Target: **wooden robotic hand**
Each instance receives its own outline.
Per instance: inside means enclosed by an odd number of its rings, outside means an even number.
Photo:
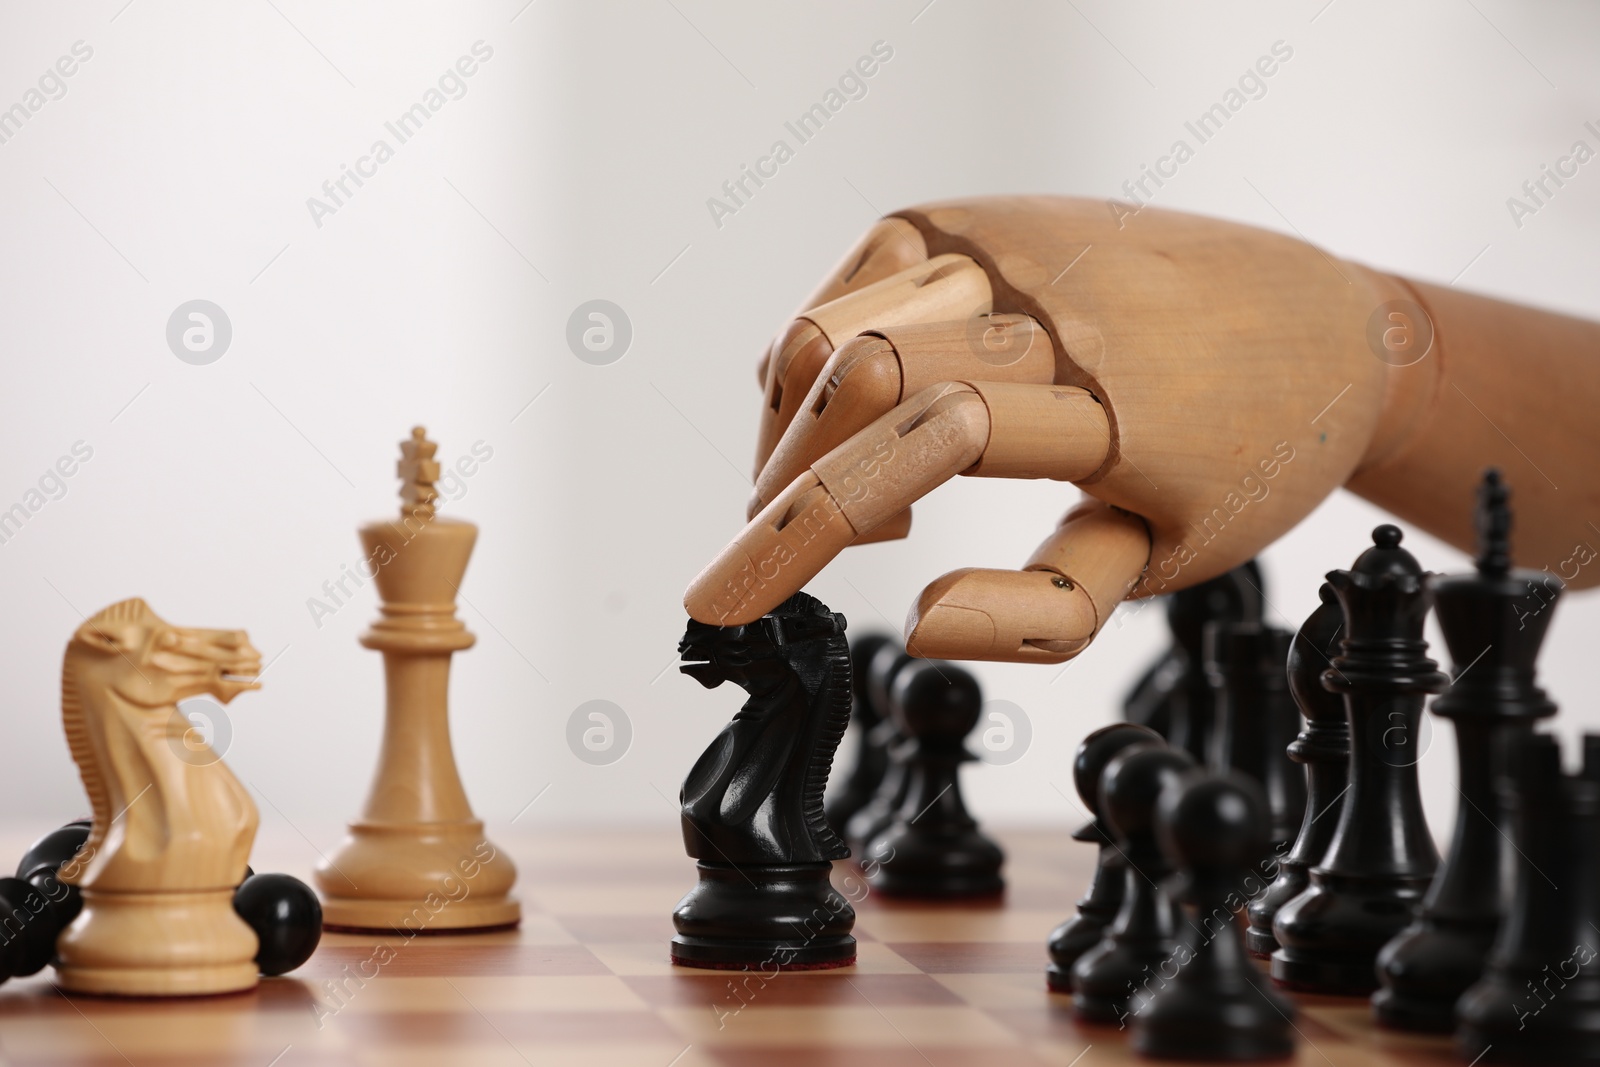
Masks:
[[[1593,545],[1600,537],[1600,325],[1397,278],[1336,259],[1297,239],[1221,221],[1149,209],[1119,218],[1098,201],[1038,197],[968,200],[913,208],[877,223],[779,336],[760,366],[765,396],[749,525],[692,582],[684,602],[694,619],[721,626],[752,622],[802,587],[848,544],[906,536],[910,504],[956,474],[1072,481],[1087,494],[1019,571],[959,569],[928,585],[907,617],[907,649],[927,657],[1058,663],[1083,651],[1122,599],[1171,592],[1218,575],[1256,555],[1344,485],[1458,547],[1470,547],[1473,487],[1484,465],[1501,465],[1519,492],[1519,561],[1583,587],[1600,580]]]

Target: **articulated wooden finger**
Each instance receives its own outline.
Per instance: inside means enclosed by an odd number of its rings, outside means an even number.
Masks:
[[[896,217],[879,220],[799,307],[793,317],[799,317],[809,310],[928,260],[925,241],[920,232],[907,220]],[[757,383],[766,388],[768,370],[773,353],[779,342],[775,341],[763,353],[757,365]]]
[[[1047,333],[1027,316],[994,313],[956,321],[888,327],[848,340],[830,357],[795,412],[774,451],[757,478],[748,514],[755,514],[806,467],[901,402],[928,386],[947,381],[989,381],[1045,384],[1055,380],[1056,353]]]
[[[912,502],[978,461],[989,436],[988,410],[970,386],[948,383],[927,389],[897,407],[814,464],[750,522],[744,530],[691,584],[684,603],[691,617],[717,626],[752,622],[801,588],[850,542],[897,518]]]
[[[1047,570],[1064,578],[1087,595],[1095,607],[1097,634],[1120,603],[1127,599],[1149,562],[1151,539],[1147,524],[1139,517],[1089,497],[1069,511],[1055,531],[1039,547],[1025,565],[1028,570]]]
[[[909,613],[906,624],[906,648],[913,655],[924,658],[1053,663],[1069,659],[1089,643],[1095,632],[1096,612],[1087,594],[1057,575],[1044,571],[1014,571],[966,568],[948,573],[926,587]]]
[[[872,329],[922,321],[939,321],[969,317],[990,309],[992,296],[985,272],[971,258],[953,253],[923,262],[814,308],[792,321],[775,343],[766,376],[766,394],[758,440],[756,472],[760,472],[832,352],[853,337]]]
[[[1022,571],[966,569],[949,573],[926,587],[907,618],[907,650],[921,657],[1055,663],[1072,658],[1085,649],[1142,573],[1149,557],[1150,537],[1142,520],[1092,500],[1073,510]]]
[[[819,286],[808,296],[796,313],[800,315],[809,310],[924,262],[929,258],[925,241],[920,231],[907,220],[894,217],[879,220],[850,252],[846,254]]]

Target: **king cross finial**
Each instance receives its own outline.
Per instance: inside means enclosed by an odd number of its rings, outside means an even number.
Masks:
[[[401,442],[402,457],[397,464],[397,474],[403,483],[400,493],[402,504],[402,515],[417,515],[428,520],[433,517],[435,503],[438,495],[435,484],[441,473],[439,464],[434,458],[438,444],[427,439],[425,428],[419,425],[413,428],[410,439]]]

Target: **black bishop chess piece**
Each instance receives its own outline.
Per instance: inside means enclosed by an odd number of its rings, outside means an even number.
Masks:
[[[1280,908],[1309,887],[1309,869],[1325,855],[1338,822],[1348,779],[1349,728],[1342,696],[1323,687],[1320,678],[1338,653],[1344,614],[1331,586],[1324,583],[1319,590],[1321,604],[1303,623],[1290,647],[1286,670],[1289,689],[1305,721],[1303,729],[1287,749],[1288,758],[1304,765],[1307,784],[1304,816],[1297,836],[1287,855],[1280,860],[1274,882],[1252,900],[1247,910],[1246,948],[1254,955],[1266,959],[1279,947],[1271,927]]]
[[[1546,734],[1526,734],[1509,739],[1500,787],[1515,849],[1507,854],[1513,883],[1505,914],[1481,979],[1456,1002],[1457,1049],[1465,1061],[1489,1063],[1600,1063],[1600,833],[1600,735],[1584,735],[1582,771],[1576,776],[1564,776],[1559,742]]]
[[[842,838],[858,861],[864,856],[867,845],[891,825],[904,800],[909,778],[905,760],[908,750],[892,711],[891,690],[895,679],[902,670],[915,661],[896,640],[876,651],[867,662],[865,687],[868,700],[882,711],[882,719],[867,742],[885,753],[886,767],[874,793],[866,803],[846,820]]]
[[[1260,623],[1264,601],[1262,575],[1254,559],[1227,573],[1166,597],[1167,620],[1173,644],[1146,670],[1124,701],[1124,719],[1153,728],[1171,743],[1190,752],[1198,761],[1205,762],[1213,729],[1212,691],[1204,669],[1203,634],[1206,623],[1213,621]]]
[[[1215,726],[1208,764],[1214,770],[1235,770],[1262,785],[1268,806],[1269,828],[1267,843],[1253,871],[1260,882],[1275,877],[1278,862],[1294,840],[1306,807],[1306,773],[1290,759],[1287,749],[1298,733],[1300,717],[1288,686],[1286,667],[1292,636],[1286,631],[1263,624],[1214,621],[1206,625],[1204,642],[1206,670],[1212,687]]]
[[[1327,577],[1342,605],[1346,627],[1339,655],[1323,675],[1323,685],[1344,697],[1350,732],[1349,785],[1328,852],[1311,870],[1308,889],[1280,909],[1273,928],[1280,947],[1271,956],[1271,977],[1286,987],[1319,994],[1368,994],[1377,986],[1375,963],[1380,949],[1408,923],[1438,868],[1438,854],[1425,821],[1417,773],[1421,715],[1426,694],[1440,692],[1447,680],[1426,653],[1423,629],[1430,602],[1423,569],[1401,545],[1402,531],[1387,523],[1373,530],[1373,546],[1360,555],[1350,570],[1331,571]]]
[[[1138,1053],[1159,1058],[1247,1061],[1284,1058],[1292,1054],[1294,1005],[1275,991],[1248,958],[1235,917],[1247,898],[1243,891],[1269,835],[1270,819],[1264,790],[1250,778],[1232,771],[1188,774],[1163,789],[1157,812],[1158,838],[1169,863],[1179,871],[1171,890],[1186,909],[1189,921],[1180,932],[1180,946],[1147,1003],[1134,1015],[1131,1045]]]
[[[730,680],[747,691],[750,697],[690,770],[680,795],[686,851],[697,861],[698,882],[674,909],[673,962],[693,967],[802,969],[844,966],[855,960],[854,909],[830,884],[831,861],[848,856],[848,849],[825,822],[823,799],[832,756],[848,724],[851,692],[846,620],[806,593],[796,593],[772,612],[749,624],[723,628],[691,620],[680,644],[681,670],[710,689]]]
[[[873,699],[868,684],[868,664],[879,649],[898,644],[892,636],[880,633],[869,633],[852,640],[849,646],[852,670],[852,699],[851,722],[856,734],[856,750],[851,768],[838,787],[825,799],[825,818],[835,833],[844,836],[847,821],[869,802],[876,793],[888,766],[888,735],[879,729],[887,717],[887,707]]]
[[[1051,961],[1046,970],[1048,988],[1055,992],[1071,993],[1071,970],[1077,959],[1100,942],[1119,910],[1123,898],[1124,878],[1121,854],[1113,840],[1099,807],[1100,787],[1105,768],[1116,755],[1132,744],[1162,742],[1160,735],[1151,728],[1131,723],[1117,723],[1092,731],[1078,746],[1073,765],[1074,785],[1092,819],[1072,834],[1073,840],[1095,844],[1098,850],[1096,866],[1088,890],[1076,904],[1076,913],[1053,930],[1047,944]]]
[[[1509,494],[1497,471],[1490,469],[1480,487],[1476,518],[1479,543],[1476,573],[1436,577],[1430,581],[1436,614],[1453,662],[1453,684],[1431,704],[1431,713],[1454,722],[1457,741],[1459,802],[1451,845],[1414,922],[1386,945],[1377,962],[1382,988],[1371,998],[1375,1017],[1383,1025],[1404,1029],[1449,1033],[1455,1025],[1455,1002],[1480,975],[1498,929],[1502,906],[1497,877],[1504,853],[1503,817],[1494,780],[1493,762],[1517,734],[1529,734],[1538,720],[1555,714],[1556,707],[1536,684],[1535,664],[1563,584],[1550,572],[1511,569]]]
[[[992,896],[1003,892],[1003,851],[983,832],[966,808],[959,781],[960,764],[977,759],[965,748],[965,739],[979,721],[983,700],[979,684],[970,673],[948,662],[915,661],[900,671],[893,682],[890,704],[897,726],[906,739],[904,756],[908,779],[903,803],[890,827],[870,842],[863,857],[869,886],[890,896],[961,898]]]
[[[1077,960],[1072,969],[1073,1006],[1076,1014],[1087,1021],[1119,1024],[1142,1009],[1164,965],[1169,965],[1179,945],[1178,932],[1184,919],[1162,884],[1172,871],[1156,839],[1156,808],[1162,789],[1198,764],[1187,752],[1163,743],[1141,743],[1125,748],[1108,763],[1101,781],[1100,810],[1124,857],[1123,902],[1101,941]]]

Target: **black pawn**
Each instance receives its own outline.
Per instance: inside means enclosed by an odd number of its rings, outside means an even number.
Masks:
[[[1372,997],[1374,1015],[1381,1024],[1402,1029],[1448,1032],[1454,1027],[1456,1000],[1480,975],[1498,929],[1501,906],[1498,878],[1504,853],[1503,818],[1492,765],[1517,734],[1529,734],[1537,720],[1556,714],[1556,707],[1535,683],[1535,664],[1563,584],[1553,573],[1511,569],[1509,495],[1496,471],[1489,470],[1480,488],[1477,518],[1479,549],[1476,574],[1435,577],[1430,583],[1438,619],[1452,657],[1454,682],[1432,703],[1430,712],[1455,723],[1460,794],[1451,846],[1415,921],[1385,947],[1377,962],[1383,987]]]
[[[893,683],[891,706],[897,725],[906,738],[907,788],[903,804],[890,828],[869,843],[866,853],[869,885],[885,894],[942,898],[990,896],[1002,892],[1003,850],[981,831],[965,807],[959,781],[959,765],[975,759],[963,742],[979,720],[984,699],[974,676],[948,662],[918,661],[901,670]]]
[[[56,939],[81,909],[81,891],[62,882],[58,876],[59,869],[75,857],[89,836],[89,823],[78,820],[46,835],[31,846],[19,862],[15,878],[0,878],[0,982],[10,977],[24,977],[38,972],[53,959]]]
[[[1048,988],[1055,992],[1071,993],[1071,969],[1079,957],[1099,943],[1116,915],[1123,897],[1124,876],[1120,853],[1115,846],[1099,808],[1099,791],[1103,773],[1110,760],[1130,745],[1161,741],[1160,735],[1151,728],[1130,723],[1117,723],[1092,731],[1078,747],[1073,764],[1074,785],[1092,819],[1072,834],[1074,840],[1096,844],[1098,851],[1096,867],[1086,895],[1076,903],[1076,914],[1056,927],[1049,937],[1048,950],[1051,961],[1046,970]]]
[[[1178,947],[1177,932],[1183,920],[1178,909],[1161,884],[1172,871],[1156,839],[1155,810],[1163,787],[1197,766],[1190,754],[1165,744],[1143,743],[1125,748],[1110,761],[1101,779],[1100,811],[1124,856],[1122,905],[1101,942],[1080,957],[1072,968],[1073,1006],[1077,1016],[1092,1022],[1119,1023],[1141,1008],[1160,977],[1160,968],[1170,961]]]
[[[1309,886],[1309,869],[1325,855],[1337,826],[1348,779],[1349,729],[1342,696],[1324,688],[1320,678],[1336,654],[1343,627],[1343,612],[1331,586],[1325,583],[1320,588],[1321,605],[1304,621],[1290,648],[1287,664],[1288,687],[1306,723],[1287,751],[1289,758],[1305,766],[1307,793],[1303,820],[1292,848],[1280,862],[1274,881],[1249,904],[1246,946],[1253,956],[1268,957],[1279,947],[1271,927],[1279,910]]]
[[[1235,770],[1262,785],[1267,802],[1269,825],[1268,840],[1254,872],[1258,882],[1274,877],[1279,859],[1288,851],[1303,818],[1306,800],[1305,773],[1288,757],[1287,748],[1297,735],[1300,718],[1287,684],[1286,665],[1292,637],[1287,631],[1261,624],[1212,622],[1205,629],[1206,669],[1212,686],[1216,727],[1208,765],[1214,770]]]
[[[1278,911],[1273,929],[1280,946],[1272,955],[1271,974],[1280,984],[1313,993],[1367,994],[1377,987],[1376,959],[1383,946],[1408,923],[1438,867],[1438,854],[1426,823],[1418,785],[1419,730],[1425,694],[1441,691],[1447,680],[1426,653],[1423,629],[1430,602],[1422,568],[1401,545],[1402,531],[1387,523],[1373,530],[1374,547],[1363,552],[1350,570],[1331,571],[1327,577],[1342,604],[1346,626],[1340,654],[1323,676],[1323,685],[1344,696],[1351,742],[1349,784],[1329,851],[1311,871],[1309,888]]]
[[[1128,721],[1153,727],[1173,744],[1190,752],[1198,761],[1205,762],[1214,726],[1212,691],[1204,670],[1203,637],[1205,625],[1210,621],[1260,622],[1263,608],[1262,577],[1254,559],[1229,572],[1171,595],[1166,602],[1168,623],[1173,644],[1145,673],[1124,702],[1124,716]]]
[[[1600,846],[1600,736],[1585,735],[1582,774],[1571,778],[1562,774],[1560,746],[1552,736],[1530,734],[1512,738],[1507,748],[1502,803],[1509,814],[1515,851],[1508,855],[1512,876],[1509,904],[1481,980],[1462,996],[1456,1006],[1458,1052],[1466,1059],[1476,1062],[1600,1063]]]
[[[306,884],[286,874],[252,874],[236,889],[233,900],[234,910],[257,934],[259,945],[256,961],[261,975],[276,976],[295,969],[308,960],[319,943],[322,926],[322,910],[317,896]]]
[[[888,766],[888,737],[877,729],[886,718],[887,707],[871,699],[868,683],[868,664],[879,650],[897,643],[888,634],[868,633],[849,643],[852,668],[852,700],[851,723],[856,733],[857,744],[853,766],[843,778],[839,789],[829,794],[825,803],[825,813],[829,826],[838,834],[843,835],[848,820],[874,797]]]
[[[873,654],[867,665],[866,689],[868,700],[884,711],[884,716],[867,742],[886,754],[887,766],[875,792],[865,805],[846,820],[843,839],[857,860],[865,856],[867,845],[891,825],[904,800],[909,777],[905,761],[908,748],[892,713],[891,687],[899,672],[915,661],[898,642],[892,642]]]
[[[1257,783],[1239,773],[1214,773],[1188,775],[1164,789],[1158,808],[1158,834],[1169,863],[1181,872],[1174,891],[1190,915],[1171,969],[1174,973],[1135,1017],[1131,1044],[1137,1052],[1152,1057],[1237,1061],[1285,1058],[1293,1052],[1293,1005],[1268,987],[1245,951],[1234,916],[1247,897],[1241,892],[1267,840],[1270,824],[1265,794]]]

